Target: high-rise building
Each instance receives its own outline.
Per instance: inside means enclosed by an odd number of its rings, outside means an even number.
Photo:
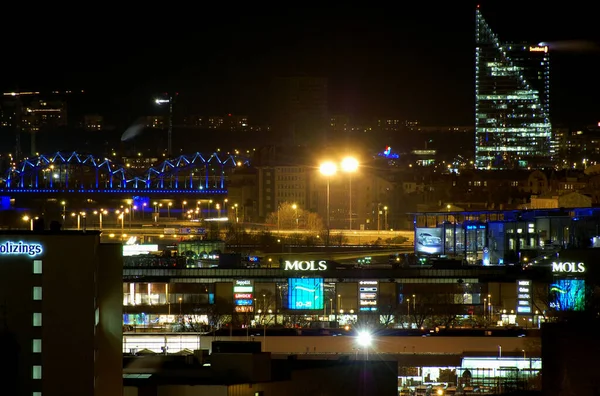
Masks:
[[[302,76],[296,77],[283,77],[275,79],[272,84],[271,101],[271,111],[272,133],[269,144],[286,144],[307,146],[324,144],[328,139],[328,87],[326,78]]]
[[[549,56],[548,47],[540,44],[508,43],[501,42],[497,35],[491,29],[478,7],[476,14],[475,92],[476,96],[475,116],[476,120],[475,146],[476,168],[483,169],[543,168],[552,166],[553,150],[549,109],[550,104],[549,87]]]
[[[16,231],[0,232],[0,347],[0,380],[3,386],[0,394],[20,396],[70,395],[122,395],[122,246],[118,244],[101,244],[99,232],[57,231]]]

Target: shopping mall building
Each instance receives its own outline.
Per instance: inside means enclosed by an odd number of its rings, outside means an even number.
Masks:
[[[528,328],[535,327],[558,311],[584,309],[588,285],[598,277],[593,262],[600,257],[599,239],[600,209],[586,208],[508,211],[421,213],[414,214],[415,234],[415,252],[410,255],[397,255],[391,264],[355,267],[320,259],[314,255],[290,254],[275,268],[249,264],[259,258],[244,259],[234,254],[227,254],[224,246],[207,241],[199,241],[180,245],[178,257],[165,258],[148,255],[124,257],[124,324],[128,326],[169,330],[173,323],[210,321],[209,317],[234,312],[234,327],[255,324],[298,326],[326,326],[380,322],[399,328],[434,328],[449,324],[449,318],[466,326],[509,325]],[[262,257],[263,262],[268,262],[269,257]]]

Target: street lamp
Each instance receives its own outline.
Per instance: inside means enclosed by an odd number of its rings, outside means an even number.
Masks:
[[[187,201],[183,200],[185,201],[182,201],[182,218],[185,219],[185,206],[187,205]]]
[[[168,214],[168,219],[170,219],[170,207],[172,206],[172,202],[168,202],[167,208]]]
[[[170,157],[172,154],[172,140],[173,118],[173,109],[174,95],[166,95],[166,98],[159,98],[155,99],[155,103],[160,106],[161,105],[167,105],[168,103],[169,109],[168,135],[168,142],[167,153]],[[176,97],[179,93],[174,93]]]
[[[386,206],[384,206],[384,219],[385,229],[387,232],[388,228],[388,207]]]
[[[343,171],[349,173],[349,230],[352,230],[352,173],[356,172],[358,168],[359,164],[355,158],[351,157],[347,157],[342,160],[341,167]]]
[[[64,225],[66,214],[66,201],[61,201],[61,204],[63,208],[62,215],[63,225]]]
[[[327,177],[327,188],[326,193],[327,205],[327,214],[326,219],[328,232],[330,228],[330,177],[334,175],[337,171],[337,165],[330,161],[328,161],[321,164],[319,170],[321,174]]]
[[[121,221],[121,233],[123,236],[124,232],[124,212],[122,212],[118,215],[118,219],[122,220]]]
[[[103,226],[103,215],[109,214],[108,213],[108,211],[103,209],[98,210],[100,211],[94,211],[93,214],[96,215],[96,214],[99,215],[99,229],[102,230]]]
[[[299,207],[295,204],[293,204],[292,207],[293,210],[294,208],[295,214],[296,226],[296,230],[298,230],[298,213],[297,208]]]
[[[25,215],[22,219],[26,222],[29,222],[31,232],[32,230],[33,232],[33,227],[34,219],[29,217],[30,216]]]

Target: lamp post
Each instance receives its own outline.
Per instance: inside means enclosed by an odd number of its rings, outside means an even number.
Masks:
[[[99,230],[102,230],[103,226],[103,215],[109,214],[107,213],[109,212],[103,209],[98,210],[100,211],[95,211],[92,213],[100,215],[99,216]]]
[[[173,108],[174,96],[178,96],[178,92],[173,95],[167,94],[165,98],[159,98],[155,99],[155,103],[160,106],[161,105],[167,105],[168,103],[169,109],[168,133],[167,155],[168,154],[170,158],[172,154],[172,140],[173,118]]]
[[[297,208],[299,207],[295,204],[293,204],[292,207],[293,210],[294,208],[295,214],[296,230],[298,230],[298,213]]]
[[[75,213],[71,213],[72,218],[73,217],[76,217],[77,219],[77,230],[80,230],[80,215]]]
[[[168,202],[167,206],[168,216],[167,215],[168,219],[170,219],[170,207],[172,206],[172,202]]]
[[[337,165],[330,161],[321,164],[319,170],[322,175],[326,176],[327,180],[326,187],[326,202],[327,214],[326,219],[328,234],[328,240],[329,238],[330,222],[330,179],[337,171]],[[329,244],[329,239],[327,243]]]
[[[182,219],[185,219],[185,206],[187,205],[187,201],[183,200],[185,201],[182,201]]]
[[[66,201],[61,201],[62,208],[63,208],[62,212],[62,216],[63,224],[63,226],[65,221],[66,215]]]
[[[129,213],[129,227],[131,230],[132,226],[133,207],[133,200],[131,199],[127,199],[126,202],[129,207],[128,210],[129,210],[128,215]]]
[[[352,173],[356,172],[358,168],[359,164],[355,158],[351,157],[347,157],[342,160],[341,166],[343,171],[349,173],[349,230],[352,230]]]
[[[388,228],[388,207],[386,206],[384,206],[384,221],[385,229],[387,232]]]
[[[26,215],[22,218],[24,222],[29,222],[30,230],[33,231],[33,228],[34,218],[30,218],[30,217]]]
[[[126,213],[122,212],[118,215],[118,219],[122,220],[121,221],[121,233],[123,236],[124,232],[124,214]]]
[[[238,211],[238,204],[236,203],[234,204],[235,214],[235,223],[238,223],[239,222]]]

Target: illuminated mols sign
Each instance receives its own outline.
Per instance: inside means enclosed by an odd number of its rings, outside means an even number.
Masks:
[[[530,52],[548,52],[548,46],[544,46],[534,47],[530,46],[529,49]]]
[[[25,243],[20,241],[18,242],[5,242],[0,245],[0,255],[28,255],[32,257],[39,255],[43,253],[43,248],[41,244],[33,243]]]
[[[573,262],[552,262],[552,273],[582,273],[586,271],[584,262],[577,263]]]
[[[378,289],[378,280],[362,280],[358,282],[359,306],[359,311],[377,311]]]
[[[288,308],[294,310],[322,310],[324,306],[323,297],[323,279],[319,278],[290,278],[288,281]]]
[[[305,271],[320,271],[327,270],[328,268],[326,261],[322,260],[318,261],[313,260],[309,261],[290,261],[286,260],[284,263],[284,270]]]
[[[252,280],[235,280],[233,288],[234,298],[234,308],[235,312],[254,312],[254,301],[253,296],[254,288]]]
[[[532,313],[532,280],[517,280],[517,305],[516,310],[517,314],[523,314],[528,315]]]

